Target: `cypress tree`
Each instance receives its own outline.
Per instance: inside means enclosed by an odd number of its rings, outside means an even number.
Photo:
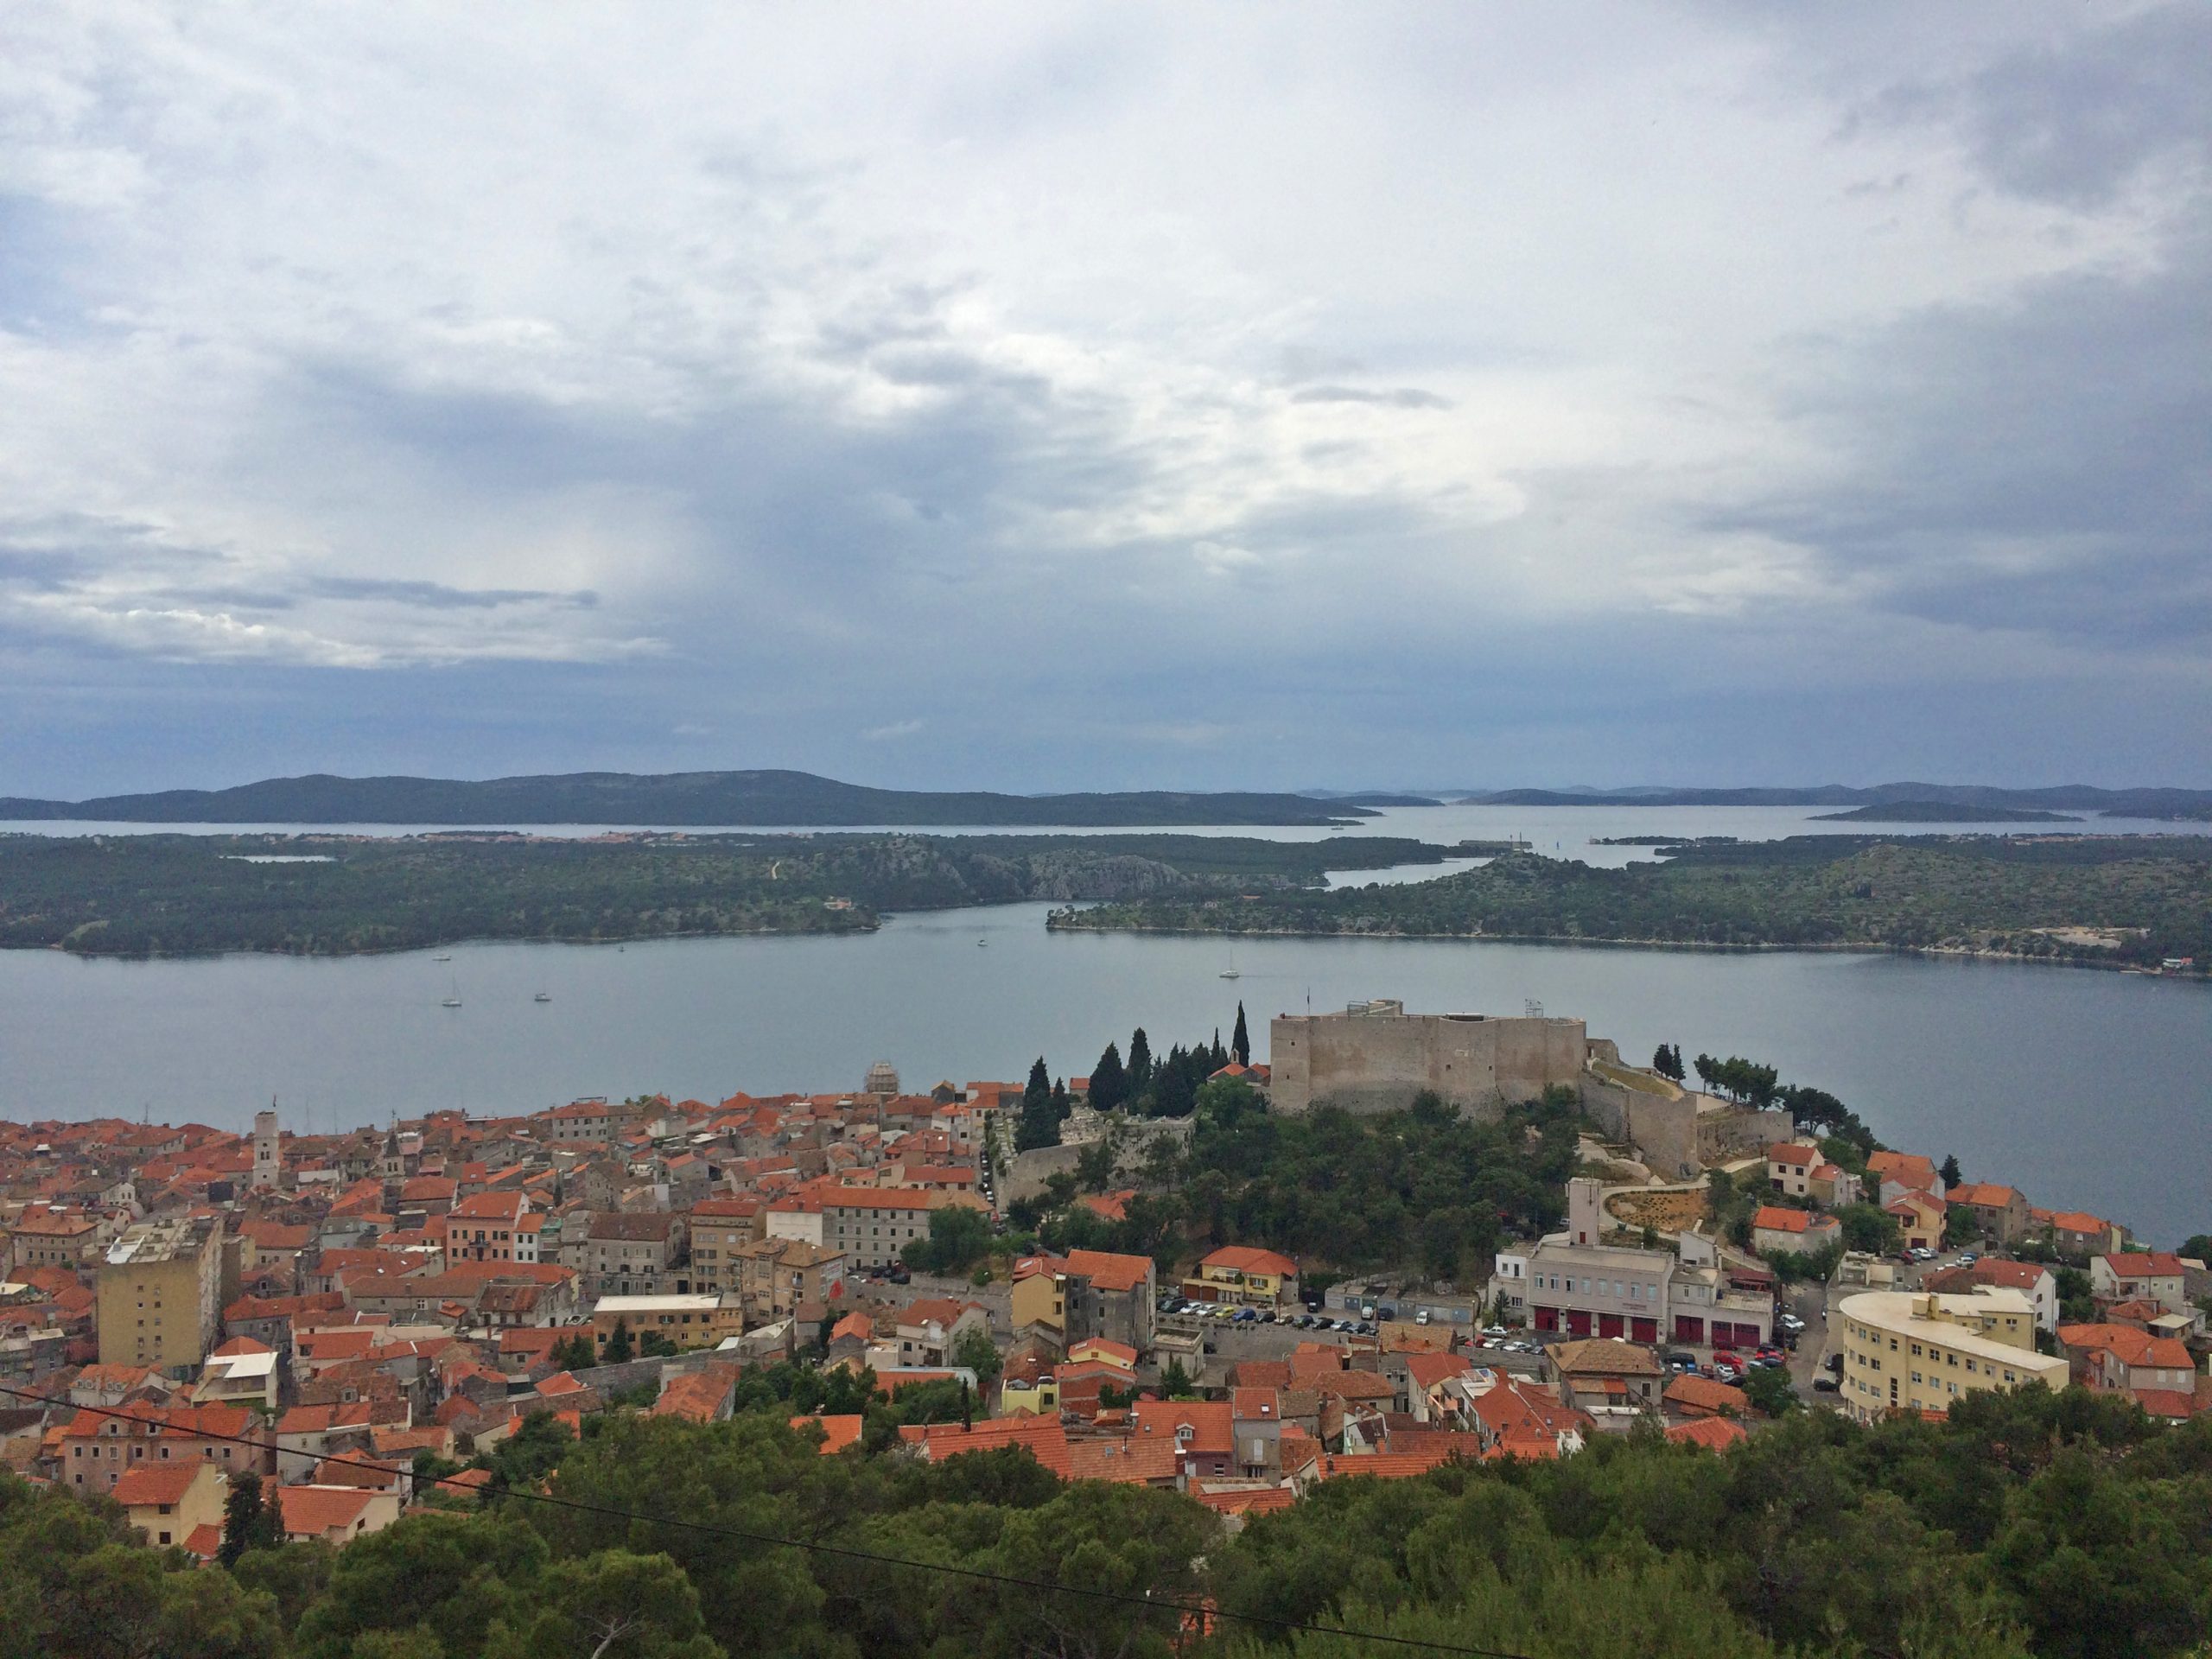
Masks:
[[[1164,1117],[1181,1117],[1190,1116],[1195,1103],[1195,1086],[1192,1079],[1191,1057],[1179,1046],[1172,1048],[1168,1056],[1158,1068],[1154,1092],[1156,1115]]]
[[[1246,1066],[1250,1065],[1250,1044],[1244,1006],[1239,1000],[1231,1042],[1231,1052],[1236,1064]]]
[[[282,1541],[276,1532],[276,1520],[265,1503],[261,1478],[247,1471],[233,1480],[226,1504],[218,1560],[226,1567],[233,1567],[248,1549],[272,1548]]]
[[[1060,1114],[1054,1100],[1052,1082],[1042,1056],[1033,1063],[1025,1090],[1014,1143],[1016,1153],[1060,1143]]]
[[[1055,1081],[1051,1094],[1051,1104],[1056,1122],[1065,1122],[1071,1114],[1071,1102],[1064,1079]]]
[[[619,1318],[606,1344],[601,1363],[610,1365],[626,1363],[634,1357],[634,1349],[631,1333],[625,1319]]]
[[[1133,1033],[1127,1062],[1127,1090],[1132,1098],[1141,1095],[1152,1087],[1154,1063],[1147,1035],[1143,1028],[1138,1027]]]
[[[1127,1098],[1127,1081],[1117,1045],[1109,1043],[1092,1071],[1089,1096],[1091,1105],[1101,1111],[1110,1111],[1122,1105]]]

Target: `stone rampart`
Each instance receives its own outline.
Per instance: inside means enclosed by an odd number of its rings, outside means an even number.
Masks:
[[[1458,1014],[1427,1015],[1351,1011],[1324,1014],[1277,1016],[1270,1023],[1270,1100],[1276,1110],[1300,1114],[1326,1104],[1363,1114],[1402,1109],[1419,1093],[1432,1091],[1464,1112],[1493,1116],[1506,1103],[1532,1100],[1554,1085],[1579,1086],[1587,1049],[1586,1028],[1580,1020]]]

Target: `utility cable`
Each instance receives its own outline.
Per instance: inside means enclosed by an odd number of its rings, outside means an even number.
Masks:
[[[1034,1591],[1187,1615],[1194,1619],[1229,1621],[1290,1634],[1341,1637],[1352,1641],[1485,1659],[1534,1659],[1516,1651],[1311,1624],[1264,1614],[1232,1611],[1198,1603],[999,1573],[953,1564],[918,1560],[833,1543],[791,1538],[706,1522],[644,1513],[512,1486],[502,1490],[500,1498],[535,1503],[587,1515],[729,1538],[752,1543]],[[304,1456],[274,1441],[195,1428],[187,1431],[196,1438],[285,1455]],[[317,1464],[398,1474],[390,1463],[372,1459],[316,1454]],[[72,1410],[160,1427],[160,1418],[112,1408],[72,1406]],[[0,1385],[0,1395],[48,1407],[59,1403],[25,1389]],[[481,1497],[480,1489],[455,1477],[434,1477],[426,1484],[453,1487],[472,1497]],[[417,1486],[427,1483],[410,1475]]]

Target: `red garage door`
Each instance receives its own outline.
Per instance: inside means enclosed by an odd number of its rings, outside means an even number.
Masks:
[[[1701,1344],[1704,1339],[1704,1325],[1701,1318],[1686,1315],[1677,1315],[1675,1324],[1675,1339],[1678,1342],[1691,1344]]]
[[[1592,1319],[1590,1313],[1585,1310],[1569,1310],[1566,1316],[1567,1331],[1576,1337],[1586,1337],[1591,1334]]]
[[[1656,1344],[1658,1340],[1658,1323],[1656,1318],[1636,1317],[1631,1319],[1631,1335],[1634,1341],[1642,1344]]]
[[[1537,1306],[1533,1311],[1535,1329],[1546,1332],[1556,1332],[1559,1328],[1559,1319],[1558,1310],[1547,1306]]]
[[[1597,1333],[1602,1338],[1619,1338],[1624,1334],[1624,1322],[1622,1315],[1606,1313],[1599,1315]]]

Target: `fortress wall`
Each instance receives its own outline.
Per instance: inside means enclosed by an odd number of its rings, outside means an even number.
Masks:
[[[1698,1120],[1697,1151],[1701,1162],[1713,1163],[1756,1152],[1763,1152],[1769,1145],[1793,1139],[1796,1131],[1793,1118],[1785,1109],[1745,1110],[1705,1115]]]
[[[1530,1100],[1554,1084],[1577,1084],[1581,1074],[1587,1034],[1581,1020],[1418,1015],[1332,1015],[1276,1017],[1270,1027],[1271,1098],[1278,1109],[1300,1113],[1326,1103],[1362,1113],[1402,1109],[1418,1093],[1430,1090],[1463,1110],[1494,1113],[1502,1102]]]

